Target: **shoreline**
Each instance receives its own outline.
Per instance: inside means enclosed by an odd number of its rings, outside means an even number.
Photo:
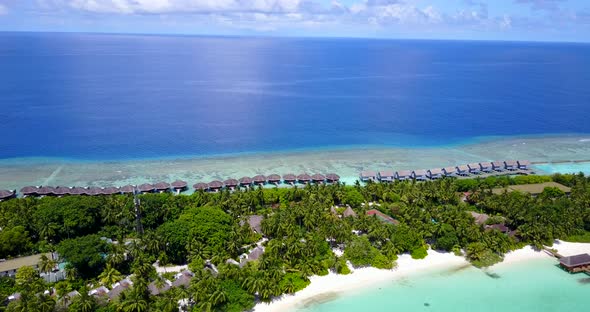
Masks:
[[[392,270],[383,270],[372,268],[363,268],[354,270],[351,274],[345,275],[330,274],[325,276],[314,276],[310,277],[311,284],[304,289],[294,294],[280,296],[269,303],[259,302],[252,311],[257,312],[292,311],[333,300],[359,289],[376,288],[387,283],[403,280],[419,274],[428,274],[443,271],[457,271],[472,267],[464,257],[456,256],[452,253],[444,253],[428,249],[428,255],[425,259],[413,260],[409,254],[400,255],[397,261],[397,267]],[[530,246],[525,246],[524,248],[507,253],[502,262],[481,270],[486,271],[492,271],[496,268],[514,264],[542,259],[552,259],[550,255],[543,251],[536,251]],[[557,240],[551,248],[556,248],[561,255],[568,256],[583,253],[590,253],[590,243],[572,243]]]
[[[438,168],[475,162],[508,159],[526,159],[543,167],[554,167],[558,165],[552,163],[567,160],[566,170],[581,168],[590,173],[590,163],[578,162],[588,160],[590,153],[590,143],[589,134],[576,136],[554,136],[529,138],[509,137],[452,147],[406,148],[380,148],[304,151],[263,153],[248,155],[227,155],[220,158],[164,159],[139,161],[85,162],[70,161],[54,162],[47,159],[11,160],[0,160],[0,189],[18,189],[30,185],[109,187],[113,186],[136,185],[166,181],[171,182],[178,179],[186,181],[191,185],[198,182],[207,182],[247,176],[294,173],[335,173],[341,176],[341,181],[350,184],[357,180],[360,172],[364,170],[410,170]]]

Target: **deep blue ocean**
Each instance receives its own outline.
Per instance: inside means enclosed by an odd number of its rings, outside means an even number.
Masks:
[[[532,135],[548,133],[590,133],[590,44],[334,39],[250,38],[28,33],[0,33],[0,158],[27,157],[59,157],[86,160],[194,156],[229,153],[376,145],[401,146],[423,146],[452,144],[483,136]]]

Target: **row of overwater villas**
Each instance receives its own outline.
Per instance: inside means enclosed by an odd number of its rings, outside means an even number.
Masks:
[[[484,173],[489,173],[509,171],[529,170],[531,162],[527,160],[508,160],[504,161],[499,161],[472,163],[471,164],[431,169],[392,171],[388,170],[376,172],[374,171],[363,171],[360,175],[360,180],[365,182],[372,181],[391,182],[395,180],[401,181],[408,180],[415,180],[419,181],[432,180],[450,176],[463,176],[478,175]]]
[[[163,182],[152,184],[147,183],[139,185],[128,185],[121,187],[70,187],[60,186],[56,187],[48,186],[28,186],[24,187],[20,190],[20,194],[24,197],[29,196],[49,196],[82,195],[94,196],[103,195],[128,194],[142,193],[165,192],[172,190],[179,193],[188,189],[188,183],[184,181],[178,180],[171,183]],[[243,177],[239,179],[228,179],[224,181],[214,181],[207,183],[197,183],[193,185],[195,190],[216,191],[223,188],[232,189],[239,187],[246,187],[270,184],[276,185],[282,183],[293,185],[296,183],[307,184],[314,183],[318,184],[339,182],[340,178],[337,174],[332,173],[324,175],[320,174],[309,175],[304,173],[299,175],[287,174],[281,176],[277,174],[272,174],[268,176],[261,175],[257,175],[253,177]],[[17,194],[15,190],[0,190],[0,200],[14,198]]]

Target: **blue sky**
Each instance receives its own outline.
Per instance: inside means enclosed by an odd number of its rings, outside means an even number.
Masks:
[[[567,41],[590,42],[590,0],[0,0],[0,31],[58,31],[128,33],[166,33],[218,35],[319,36],[350,37],[460,39],[497,40]]]

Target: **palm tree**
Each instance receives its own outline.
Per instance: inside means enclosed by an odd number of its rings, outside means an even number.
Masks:
[[[38,265],[39,270],[44,273],[48,273],[48,272],[52,271],[56,264],[53,260],[48,258],[44,253],[43,255],[41,255]]]
[[[96,310],[97,304],[96,299],[92,296],[88,294],[88,288],[83,287],[79,290],[80,295],[75,297],[72,301],[72,303],[69,308],[70,311],[77,312],[91,312]]]
[[[67,265],[66,263],[65,270],[66,277],[69,281],[73,281],[76,280],[78,274],[77,270],[72,264],[68,263]]]
[[[110,286],[123,279],[123,275],[109,264],[107,264],[105,268],[98,277],[99,281],[100,284],[104,286]]]
[[[117,307],[117,311],[124,312],[143,312],[147,311],[149,306],[148,303],[141,292],[136,290],[135,286],[119,303]]]

